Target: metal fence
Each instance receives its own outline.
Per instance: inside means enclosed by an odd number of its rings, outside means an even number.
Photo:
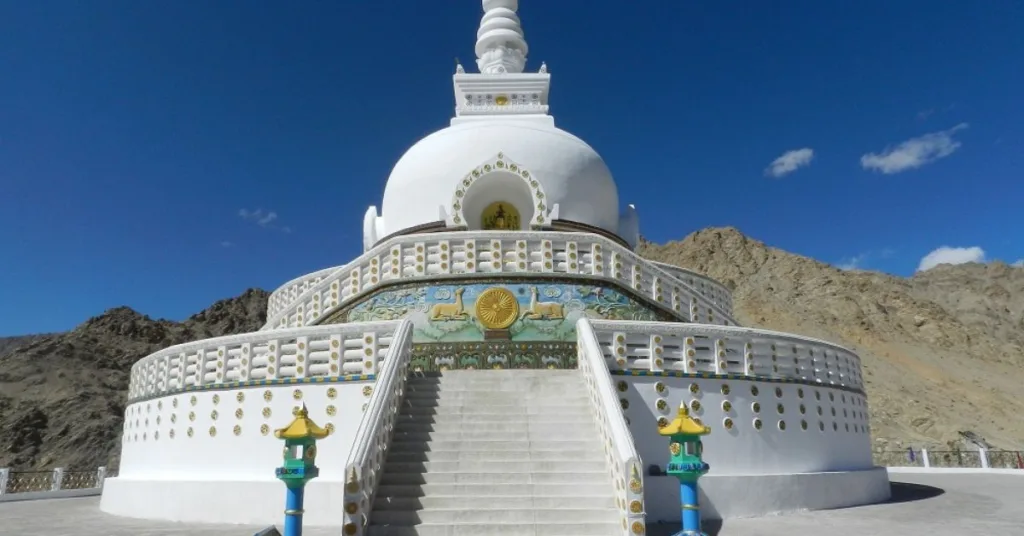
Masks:
[[[872,454],[875,465],[886,467],[924,467],[947,468],[979,468],[1024,469],[1024,451],[990,450],[981,449],[977,450],[944,450],[909,449],[898,451],[877,451]]]

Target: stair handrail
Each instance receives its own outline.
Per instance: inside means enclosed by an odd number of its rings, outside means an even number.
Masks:
[[[379,370],[379,375],[356,433],[345,467],[344,506],[344,534],[352,536],[360,536],[364,534],[386,456],[391,444],[397,415],[403,400],[412,351],[413,323],[405,318],[397,327],[387,354]]]
[[[645,514],[643,490],[642,461],[635,448],[633,437],[626,422],[599,340],[589,320],[581,317],[577,322],[578,366],[584,376],[590,399],[591,411],[601,435],[608,468],[614,482],[617,497],[616,503],[623,516],[622,534],[634,536],[645,532]]]

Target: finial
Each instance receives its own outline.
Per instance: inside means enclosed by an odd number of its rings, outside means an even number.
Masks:
[[[542,62],[541,67],[540,65],[539,73],[543,74],[548,72],[548,68],[546,64],[546,62]]]
[[[463,66],[458,58],[455,58],[456,73],[459,74],[464,74],[465,70]]]
[[[475,50],[478,68],[484,74],[522,73],[525,66],[528,49],[519,18],[516,14],[518,7],[518,0],[482,0],[482,5],[485,12],[478,29]]]
[[[689,410],[684,400],[680,404],[678,411],[678,416],[683,417],[688,417],[689,415]]]

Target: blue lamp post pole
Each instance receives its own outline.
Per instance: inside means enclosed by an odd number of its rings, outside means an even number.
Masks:
[[[702,460],[702,444],[700,437],[710,433],[710,428],[691,418],[684,403],[680,407],[676,418],[666,426],[659,429],[660,435],[669,437],[670,460],[667,467],[667,473],[680,481],[680,496],[682,515],[682,531],[675,536],[706,536],[701,529],[699,502],[698,479],[709,470],[709,465]]]
[[[276,469],[276,476],[285,483],[287,490],[284,529],[284,536],[301,536],[304,495],[304,489],[307,482],[318,476],[319,470],[315,465],[316,447],[316,440],[325,438],[330,432],[321,428],[309,419],[307,410],[303,404],[290,425],[275,432],[274,436],[285,441],[284,456],[284,464]]]

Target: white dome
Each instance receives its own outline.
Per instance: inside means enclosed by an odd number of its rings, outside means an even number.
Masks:
[[[468,174],[489,161],[493,162],[499,154],[538,181],[548,210],[558,206],[557,218],[586,224],[617,233],[619,217],[617,188],[607,167],[595,150],[578,138],[551,125],[511,120],[496,121],[478,120],[455,125],[429,135],[410,148],[396,164],[389,178],[384,192],[379,237],[443,219],[440,207],[452,207],[454,196]],[[513,174],[494,179],[472,203],[468,192],[464,203],[466,224],[474,228],[474,217],[479,222],[478,210],[491,202],[506,202],[517,206],[528,224],[533,213],[528,187]]]

